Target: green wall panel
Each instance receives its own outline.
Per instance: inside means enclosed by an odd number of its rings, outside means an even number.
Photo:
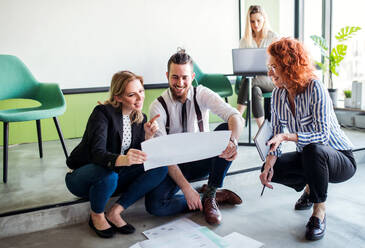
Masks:
[[[67,107],[66,113],[58,117],[64,138],[77,138],[82,136],[85,129],[88,118],[98,101],[102,102],[108,99],[108,92],[103,93],[73,94],[65,95]],[[29,121],[27,122],[13,122],[9,124],[9,145],[13,144],[37,142],[36,121]],[[58,135],[54,124],[53,119],[46,119],[41,120],[42,138],[44,141],[53,140],[59,140]],[[35,101],[20,99],[13,100],[0,101],[0,109],[5,109],[25,107],[33,107],[39,105],[39,103]],[[147,89],[145,101],[142,111],[148,115],[148,109],[153,100],[160,96],[165,89]],[[236,106],[236,102],[237,96],[235,95],[229,98],[229,102],[232,106]],[[210,122],[219,122],[223,121],[218,117],[210,114]],[[1,125],[0,140],[0,144],[3,145],[3,125]]]

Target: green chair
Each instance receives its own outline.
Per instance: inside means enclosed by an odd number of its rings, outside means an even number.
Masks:
[[[57,117],[65,112],[66,106],[64,97],[58,85],[54,83],[47,84],[38,82],[27,68],[17,57],[10,55],[0,55],[0,100],[13,99],[30,99],[38,101],[41,105],[36,107],[23,108],[0,110],[0,119],[3,123],[4,139],[3,148],[3,180],[5,184],[7,181],[8,157],[8,146],[9,124],[11,122],[18,122],[36,120],[38,139],[39,153],[41,158],[43,157],[41,131],[40,119],[53,118],[66,158],[68,157],[61,130],[58,123]]]
[[[265,119],[268,119],[270,122],[271,116],[271,99],[272,93],[270,92],[266,93],[262,93],[262,95],[264,99],[264,107]],[[235,93],[238,95],[240,87],[241,87],[242,80],[242,76],[238,76],[236,77],[235,88]],[[247,121],[246,124],[247,126]]]
[[[228,97],[233,95],[233,92],[231,84],[227,77],[222,74],[209,74],[203,73],[201,69],[198,67],[196,63],[194,63],[194,66],[195,78],[198,84],[198,85],[202,85],[210,89],[218,94],[219,96],[224,97],[226,102],[228,103]]]

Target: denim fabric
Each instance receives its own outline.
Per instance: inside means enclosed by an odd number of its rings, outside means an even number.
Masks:
[[[170,176],[167,176],[160,185],[147,194],[145,200],[146,210],[153,215],[162,216],[166,216],[188,211],[188,207],[184,195],[180,194],[176,194],[180,189]],[[222,187],[225,176],[232,162],[218,157],[214,157],[206,159],[182,164],[178,165],[186,179],[190,181],[203,178],[209,175],[208,185],[216,187]],[[215,131],[220,130],[228,130],[228,123],[223,123],[216,128]]]
[[[100,213],[104,212],[105,207],[108,201],[113,194],[123,192],[117,202],[125,208],[127,208],[141,198],[148,192],[161,183],[167,174],[167,167],[162,167],[146,171],[144,171],[143,165],[121,166],[119,173],[105,169],[106,168],[93,164],[88,164],[75,170],[71,173],[67,173],[65,179],[66,185],[70,192],[79,197],[90,199],[91,209],[96,213]]]

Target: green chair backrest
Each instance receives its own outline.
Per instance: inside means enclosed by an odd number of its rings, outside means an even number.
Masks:
[[[204,73],[202,71],[194,61],[193,66],[193,67],[195,74],[195,78],[199,84],[200,79],[204,76]]]
[[[31,98],[36,87],[38,83],[33,76],[26,66],[15,56],[9,55],[0,55],[0,100],[8,99],[13,98]]]

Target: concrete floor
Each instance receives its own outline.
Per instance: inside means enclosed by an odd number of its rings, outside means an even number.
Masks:
[[[274,191],[266,190],[264,196],[260,198],[259,195],[262,188],[258,180],[258,171],[230,176],[225,180],[225,187],[233,190],[241,195],[244,199],[244,204],[234,207],[222,206],[223,223],[216,227],[207,225],[200,213],[192,213],[184,215],[201,225],[206,225],[218,234],[223,236],[236,231],[262,242],[268,247],[365,247],[365,217],[363,213],[365,201],[361,193],[365,191],[365,165],[364,152],[357,152],[356,157],[360,163],[357,174],[348,182],[336,185],[330,184],[329,191],[327,218],[327,233],[323,240],[316,242],[306,242],[303,237],[306,223],[311,213],[310,211],[295,212],[292,207],[300,194],[280,185],[275,185]],[[24,144],[11,147],[9,154],[9,180],[7,184],[0,183],[0,214],[11,211],[68,201],[72,201],[77,198],[68,192],[64,184],[64,175],[67,171],[61,146],[57,141],[44,143],[44,159],[38,159],[37,144]],[[94,247],[128,247],[137,242],[146,239],[140,232],[165,223],[178,217],[153,217],[144,211],[143,199],[127,210],[123,216],[137,228],[137,233],[126,236],[118,235],[110,240],[103,240],[97,237],[90,229],[86,223],[0,239],[0,247]],[[234,171],[259,166],[261,162],[254,147],[239,147],[239,158],[234,162],[230,170]],[[357,148],[365,146],[365,133],[354,130],[344,130]],[[65,141],[69,151],[78,143],[79,139]],[[243,142],[247,142],[247,135],[243,134],[241,138]],[[290,144],[285,147],[286,151],[295,148]],[[200,185],[204,182],[195,182],[195,187]]]
[[[365,247],[365,216],[363,212],[365,208],[365,201],[362,194],[365,190],[365,165],[361,164],[356,175],[348,182],[336,185],[330,184],[327,208],[327,233],[321,241],[309,242],[304,239],[305,225],[312,211],[294,211],[293,206],[300,194],[275,183],[274,190],[266,190],[263,197],[259,197],[261,186],[257,181],[258,171],[231,176],[226,179],[225,187],[232,189],[243,197],[244,201],[242,205],[234,207],[226,206],[221,207],[224,222],[218,226],[210,226],[206,224],[200,212],[171,217],[154,217],[145,212],[142,199],[124,213],[123,217],[137,228],[136,234],[128,235],[117,235],[113,238],[108,240],[101,239],[96,236],[86,223],[6,238],[0,240],[0,247],[35,247],[39,248],[78,247],[128,247],[137,242],[145,239],[141,232],[175,219],[181,216],[189,218],[199,224],[207,226],[219,235],[224,236],[234,231],[241,233],[264,243],[268,247],[288,248],[297,247],[321,247],[342,248]]]

